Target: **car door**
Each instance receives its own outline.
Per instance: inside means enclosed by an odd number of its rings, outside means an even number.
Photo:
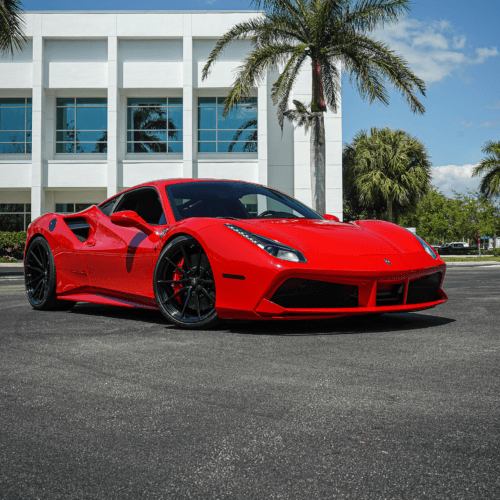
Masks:
[[[154,298],[152,280],[154,267],[157,258],[156,251],[158,236],[156,232],[148,235],[136,228],[119,226],[113,223],[108,215],[102,213],[93,236],[87,240],[83,246],[82,251],[90,282],[95,292],[112,295],[118,293],[124,300],[147,299]],[[111,213],[128,210],[132,210],[136,212],[159,232],[166,227],[164,211],[157,190],[151,186],[126,192],[117,201]]]

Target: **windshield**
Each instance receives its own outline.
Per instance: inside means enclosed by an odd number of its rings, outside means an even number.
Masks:
[[[222,181],[201,181],[176,184],[166,186],[166,191],[175,217],[177,221],[188,218],[196,217],[247,219],[323,219],[320,215],[296,200],[284,194],[262,186],[240,182]]]

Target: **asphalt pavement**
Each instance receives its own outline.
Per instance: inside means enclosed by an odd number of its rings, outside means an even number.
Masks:
[[[79,303],[71,312],[36,312],[29,307],[19,277],[0,277],[0,499],[274,499],[500,499],[500,265],[472,268],[449,265],[444,288],[450,300],[438,308],[419,313],[311,322],[234,322],[207,332],[180,331],[165,323],[160,313]]]

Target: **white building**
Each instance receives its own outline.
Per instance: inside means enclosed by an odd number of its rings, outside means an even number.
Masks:
[[[279,189],[310,205],[309,138],[303,131],[286,124],[282,135],[269,94],[278,73],[269,73],[250,100],[225,121],[220,116],[220,105],[234,79],[234,71],[251,48],[250,42],[240,41],[230,46],[206,80],[202,81],[202,70],[216,39],[238,22],[260,14],[254,11],[220,12],[62,12],[30,12],[26,14],[28,44],[23,51],[0,59],[0,230],[21,229],[40,214],[53,211],[70,212],[101,201],[123,189],[149,180],[180,177],[237,179],[260,183]],[[326,113],[326,194],[328,212],[342,218],[341,115]],[[310,102],[311,72],[307,67],[295,88],[294,99]]]

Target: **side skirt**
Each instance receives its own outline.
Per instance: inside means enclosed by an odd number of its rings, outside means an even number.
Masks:
[[[139,308],[151,310],[159,310],[155,303],[146,303],[135,300],[131,298],[114,297],[104,293],[95,292],[97,293],[80,293],[58,296],[58,299],[79,302],[83,302],[107,305],[119,306],[124,307]]]

